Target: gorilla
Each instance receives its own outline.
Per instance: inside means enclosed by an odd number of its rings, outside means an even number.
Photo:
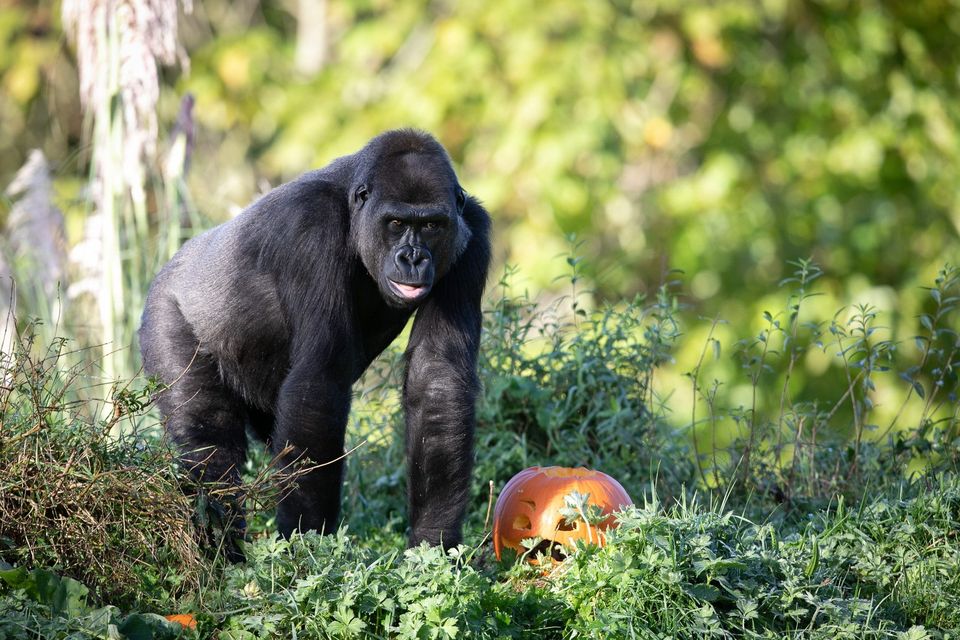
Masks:
[[[145,371],[167,385],[157,400],[168,434],[178,447],[182,461],[199,479],[236,484],[246,456],[247,430],[277,453],[287,449],[283,464],[302,458],[316,464],[277,505],[277,527],[285,537],[295,530],[330,532],[338,526],[345,432],[354,382],[415,315],[406,351],[403,391],[408,469],[409,544],[441,544],[446,548],[459,544],[472,466],[482,296],[490,257],[488,214],[478,201],[462,190],[445,149],[431,136],[416,130],[394,130],[374,138],[362,149],[268,192],[234,219],[190,239],[159,272],[149,289],[139,334]]]

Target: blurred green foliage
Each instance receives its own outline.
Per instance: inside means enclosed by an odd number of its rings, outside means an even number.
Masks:
[[[915,319],[930,305],[917,285],[932,281],[943,262],[960,262],[960,48],[960,1],[846,1],[514,0],[491,5],[448,1],[208,0],[180,20],[190,70],[168,69],[160,121],[171,125],[182,93],[196,94],[198,131],[190,178],[193,201],[212,223],[224,219],[266,188],[355,149],[383,129],[410,125],[433,131],[449,149],[467,188],[494,212],[498,258],[513,264],[535,292],[561,291],[567,233],[577,232],[584,261],[583,278],[598,302],[656,290],[673,268],[683,271],[690,315],[720,316],[738,327],[754,326],[771,302],[764,296],[789,274],[789,261],[812,257],[823,270],[820,300],[807,304],[808,320],[829,321],[838,306],[868,303],[892,315],[891,337],[903,339],[922,331]],[[59,25],[59,4],[13,0],[0,9],[0,184],[5,184],[33,145],[60,163],[58,185],[74,239],[84,210],[77,185],[87,166],[72,57]],[[677,360],[688,369],[695,363],[710,323],[693,323]],[[298,49],[311,37],[321,43],[317,71],[298,70]],[[812,358],[793,377],[814,384],[828,364]],[[728,374],[738,366],[730,357],[720,366]]]
[[[489,309],[481,372],[484,378],[471,531],[479,535],[488,479],[501,481],[524,465],[551,462],[602,466],[642,494],[647,469],[665,485],[723,489],[739,472],[746,494],[803,511],[836,494],[861,495],[884,478],[957,464],[957,271],[940,267],[960,260],[960,0],[513,0],[492,4],[433,0],[204,0],[180,24],[189,69],[166,69],[159,121],[170,131],[183,93],[196,95],[197,135],[185,194],[150,191],[154,223],[165,202],[188,199],[190,233],[227,218],[267,188],[357,148],[382,129],[414,125],[434,132],[450,151],[466,188],[493,211],[498,260],[515,265],[511,294]],[[859,510],[855,529],[843,514],[788,541],[786,560],[758,566],[747,536],[711,513],[689,512],[690,531],[736,541],[728,547],[754,589],[754,572],[777,566],[790,571],[770,577],[789,596],[816,607],[837,595],[877,596],[877,619],[956,626],[955,580],[956,549],[929,543],[956,529],[956,487],[951,485],[905,516],[903,499]],[[0,191],[35,146],[55,162],[58,205],[66,212],[71,242],[77,243],[88,206],[89,149],[79,103],[75,59],[61,29],[59,2],[4,0],[0,8]],[[584,555],[549,601],[526,601],[519,612],[585,633],[646,609],[639,596],[675,607],[677,596],[703,602],[704,624],[714,624],[707,602],[740,600],[721,574],[660,563],[674,589],[662,598],[658,582],[629,582],[595,614],[586,607],[604,576],[623,574],[622,551]],[[400,423],[395,396],[380,405],[358,402],[354,433],[374,443],[349,469],[347,509],[359,530],[395,542],[404,523],[401,451],[391,429]],[[238,569],[229,580],[256,607],[231,619],[237,630],[281,615],[279,601]],[[744,635],[761,629],[750,593],[728,627]],[[652,521],[635,521],[624,538],[626,552],[642,554]],[[763,620],[781,622],[798,611],[787,598],[761,606]],[[419,573],[392,574],[394,560],[373,567],[396,585]],[[305,43],[320,44],[310,66],[300,59]],[[446,562],[435,565],[422,575],[451,578]],[[465,574],[474,593],[490,592],[473,574]],[[327,539],[319,549],[348,549],[341,539]],[[889,568],[899,561],[907,578],[889,579]],[[347,604],[335,623],[354,624]],[[815,599],[792,585],[816,585]],[[653,307],[628,302],[644,292]],[[682,597],[672,575],[689,582]],[[523,289],[551,312],[542,315]],[[0,197],[0,223],[10,205]]]

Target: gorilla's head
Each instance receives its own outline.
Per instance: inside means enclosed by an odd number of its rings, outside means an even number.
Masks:
[[[351,237],[364,265],[376,282],[384,299],[394,307],[409,308],[419,304],[467,246],[470,232],[462,216],[467,197],[459,185],[447,154],[440,144],[428,134],[410,130],[391,131],[376,138],[357,154],[357,170],[349,196],[352,210]]]

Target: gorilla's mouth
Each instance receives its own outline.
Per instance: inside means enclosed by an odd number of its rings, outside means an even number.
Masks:
[[[427,293],[430,287],[424,286],[409,285],[396,282],[392,280],[388,279],[388,281],[392,289],[403,299],[411,301],[418,299]]]

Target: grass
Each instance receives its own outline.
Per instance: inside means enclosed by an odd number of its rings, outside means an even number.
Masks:
[[[64,367],[66,342],[61,340],[40,352],[29,339],[17,343],[0,398],[0,515],[0,555],[9,562],[31,567],[54,568],[89,585],[95,598],[123,605],[168,599],[199,589],[199,576],[204,567],[197,532],[191,520],[193,506],[170,452],[135,430],[118,439],[109,435],[116,425],[142,409],[150,391],[115,390],[110,417],[101,421],[91,417],[108,412],[91,408],[74,394],[89,380],[84,367]]]
[[[105,407],[82,399],[87,369],[64,365],[64,340],[44,349],[23,340],[5,373],[0,409],[0,639],[13,638],[314,638],[890,638],[960,638],[960,477],[957,473],[957,270],[945,267],[934,284],[912,355],[876,328],[882,319],[869,308],[853,309],[823,323],[806,321],[803,312],[818,270],[798,262],[783,314],[767,313],[763,331],[732,349],[751,390],[747,404],[736,404],[719,383],[705,384],[712,334],[695,369],[685,376],[697,398],[686,422],[663,391],[672,353],[683,340],[676,298],[668,285],[649,301],[639,299],[586,314],[571,296],[569,317],[509,295],[508,278],[488,312],[480,368],[485,391],[478,404],[477,461],[464,545],[447,557],[436,548],[403,549],[406,523],[401,414],[397,394],[401,357],[393,350],[376,364],[355,401],[348,446],[360,445],[347,462],[344,527],[335,535],[275,539],[269,506],[253,504],[246,564],[228,565],[219,559],[217,525],[202,488],[192,487],[178,472],[172,454],[150,425],[150,384],[142,380],[112,391]],[[620,526],[603,549],[581,547],[548,569],[493,559],[486,516],[491,489],[532,463],[595,466],[619,479],[639,505],[619,515]],[[834,353],[832,394],[798,398],[791,381],[811,349]],[[901,385],[900,404],[888,423],[878,426],[873,399],[881,380]],[[266,454],[260,451],[249,462],[250,496],[262,500]],[[156,613],[195,612],[198,631],[184,631]],[[715,437],[725,424],[733,437]]]

